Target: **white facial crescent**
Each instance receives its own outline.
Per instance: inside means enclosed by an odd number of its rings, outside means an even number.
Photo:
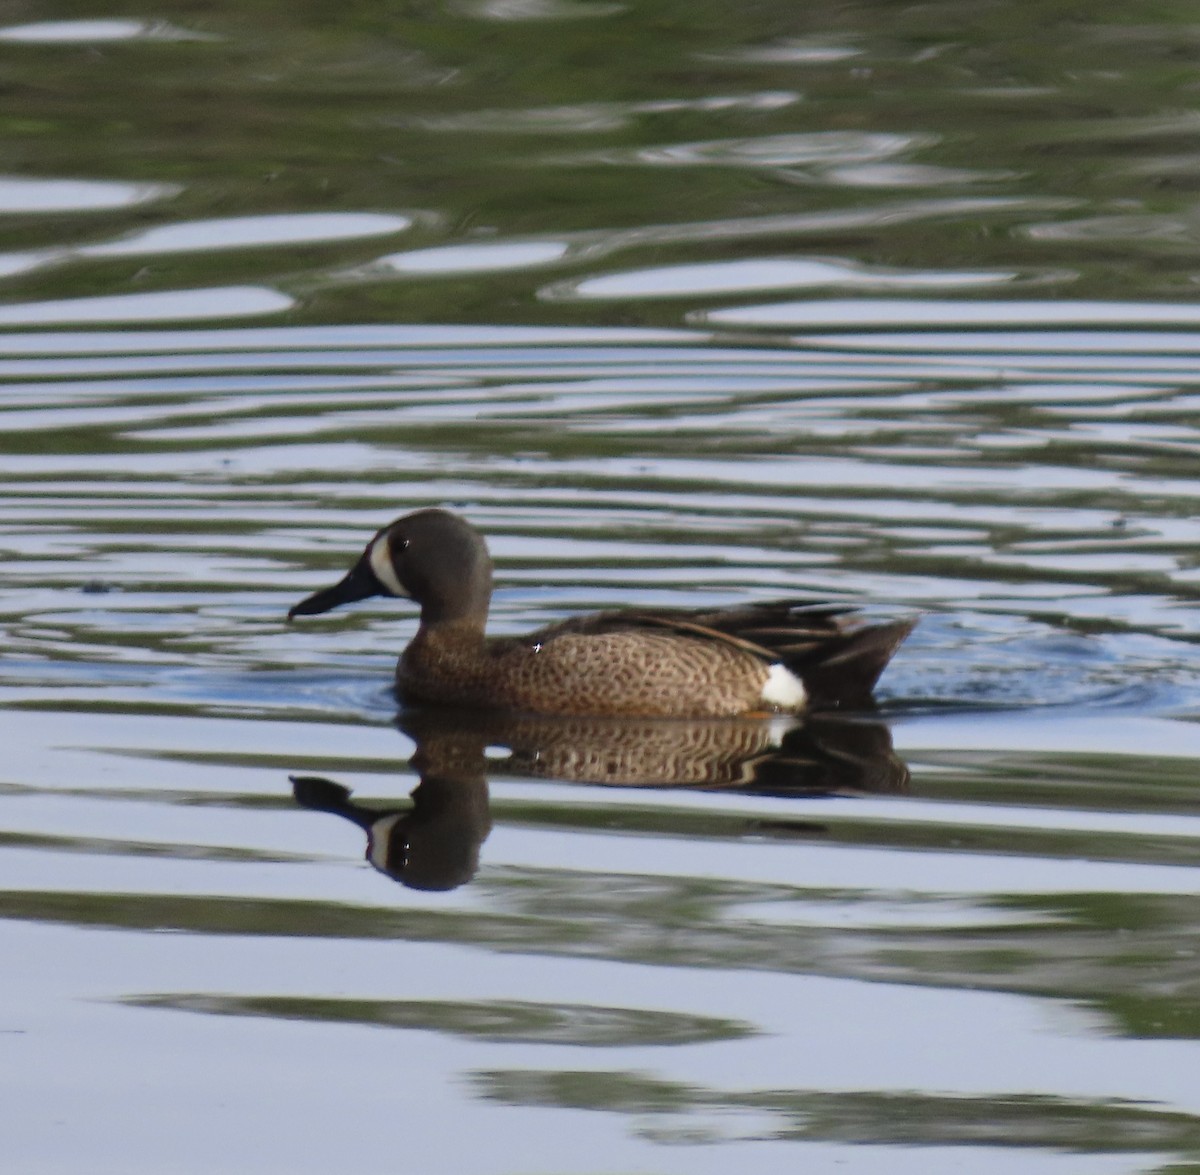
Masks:
[[[378,580],[392,595],[408,598],[410,594],[402,587],[391,559],[389,546],[386,535],[380,535],[372,542],[369,552],[369,562],[372,570]]]

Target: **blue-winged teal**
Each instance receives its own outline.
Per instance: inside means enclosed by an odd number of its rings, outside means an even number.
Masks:
[[[361,558],[340,582],[303,600],[289,611],[289,618],[325,612],[339,605],[382,594],[410,598],[421,606],[419,630],[401,656],[396,671],[397,692],[404,701],[490,708],[537,714],[723,717],[770,711],[797,712],[811,706],[864,706],[885,665],[913,627],[913,619],[872,625],[854,621],[847,608],[782,601],[711,610],[617,610],[571,618],[517,638],[486,638],[485,628],[492,590],[492,565],[483,536],[461,517],[441,509],[422,509],[385,526],[369,542]]]

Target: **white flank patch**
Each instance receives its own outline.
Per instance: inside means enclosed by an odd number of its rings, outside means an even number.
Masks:
[[[780,662],[771,666],[767,679],[762,688],[761,697],[762,701],[781,710],[797,710],[804,706],[808,699],[807,691],[799,678],[792,673]]]
[[[370,548],[369,561],[372,570],[378,580],[392,595],[408,598],[410,594],[403,588],[396,573],[391,557],[390,550],[386,535],[381,535],[374,540]]]

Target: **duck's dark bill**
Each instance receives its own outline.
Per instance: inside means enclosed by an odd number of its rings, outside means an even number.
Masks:
[[[365,557],[337,584],[317,592],[298,603],[288,613],[288,621],[298,616],[321,614],[342,605],[386,593],[371,569]]]

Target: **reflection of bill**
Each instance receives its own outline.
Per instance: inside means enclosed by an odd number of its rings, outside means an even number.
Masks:
[[[348,788],[316,776],[291,776],[295,801],[311,810],[329,812],[352,821],[368,834],[367,859],[377,870],[416,890],[448,890],[468,882],[477,869],[480,847],[491,829],[487,775],[545,778],[612,786],[723,790],[778,797],[903,792],[908,788],[908,770],[892,749],[890,734],[883,722],[812,716],[806,720],[639,720],[517,717],[500,714],[438,709],[406,712],[399,717],[400,729],[417,743],[411,763],[421,778],[406,807],[374,808],[354,801]],[[497,747],[508,751],[507,757],[491,757]]]
[[[409,887],[424,890],[450,890],[472,879],[478,865],[479,848],[491,829],[486,783],[482,776],[476,780],[423,779],[411,795],[411,805],[401,809],[376,809],[354,802],[349,789],[330,780],[312,776],[292,776],[293,794],[299,804],[308,809],[333,813],[354,822],[367,833],[366,860],[379,871]]]

